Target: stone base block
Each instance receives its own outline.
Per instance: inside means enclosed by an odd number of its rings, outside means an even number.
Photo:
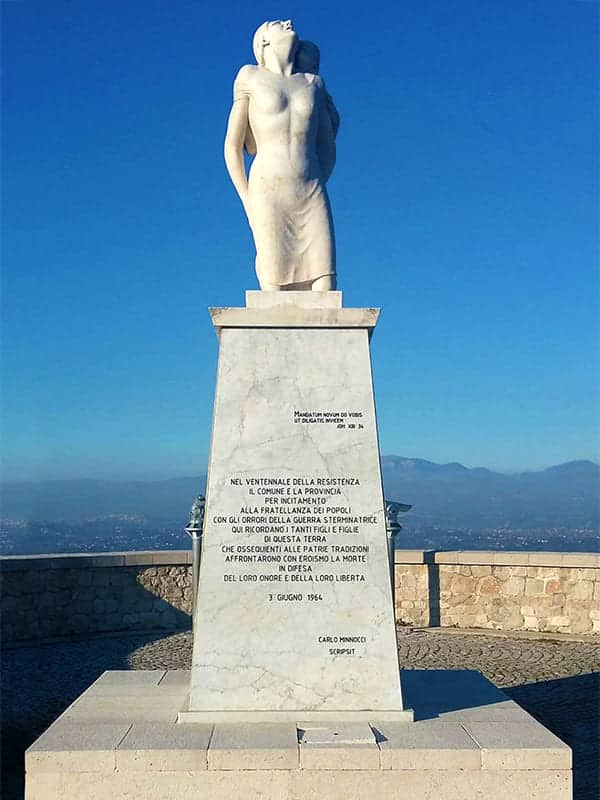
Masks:
[[[105,672],[26,752],[26,800],[56,800],[75,797],[79,800],[189,800],[205,797],[222,800],[240,796],[247,800],[373,799],[450,800],[485,797],[489,800],[505,800],[506,796],[531,800],[571,800],[571,750],[478,673],[469,671],[408,670],[402,673],[403,693],[415,712],[415,723],[371,719],[361,722],[315,721],[195,724],[178,725],[175,718],[186,702],[188,676],[182,672]]]
[[[412,722],[414,718],[412,709],[404,709],[402,710],[384,710],[375,712],[366,710],[360,711],[315,711],[307,712],[285,711],[245,711],[241,712],[233,711],[181,711],[178,715],[178,723],[204,723],[215,722],[232,723],[237,722],[268,723],[297,722],[299,718],[322,723],[368,721],[375,717],[395,722]]]

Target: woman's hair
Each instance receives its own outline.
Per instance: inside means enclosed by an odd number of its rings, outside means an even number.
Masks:
[[[267,34],[269,26],[269,22],[267,21],[260,25],[254,34],[252,46],[254,55],[259,66],[264,66],[264,48],[267,43],[268,45],[268,38]]]

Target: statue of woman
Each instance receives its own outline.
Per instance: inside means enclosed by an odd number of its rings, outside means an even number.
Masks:
[[[244,207],[253,234],[256,250],[256,271],[262,291],[285,290],[327,291],[335,289],[335,247],[330,207],[325,185],[335,165],[334,119],[339,123],[337,113],[320,77],[315,72],[299,71],[293,67],[299,47],[299,41],[290,20],[266,22],[254,34],[253,47],[258,66],[242,66],[234,82],[234,99],[229,118],[225,142],[225,160],[229,174]],[[256,154],[247,176],[243,153],[245,141]]]

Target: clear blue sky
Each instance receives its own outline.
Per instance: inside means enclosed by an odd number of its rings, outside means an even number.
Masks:
[[[342,116],[337,167],[329,185],[337,236],[339,281],[345,304],[383,307],[372,350],[382,452],[507,469],[536,468],[572,459],[597,457],[598,359],[598,111],[597,106],[598,4],[584,0],[420,0],[416,2],[224,2],[181,0],[16,0],[3,3],[3,444],[6,478],[89,476],[172,476],[204,472],[207,455],[217,349],[206,306],[242,305],[245,288],[256,288],[251,237],[222,160],[222,142],[235,72],[251,60],[252,31],[265,19],[292,17],[299,35],[320,43],[323,74]]]

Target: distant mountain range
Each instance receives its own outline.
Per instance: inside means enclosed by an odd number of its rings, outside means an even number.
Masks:
[[[469,469],[458,463],[438,464],[420,459],[409,459],[396,456],[383,456],[382,461],[385,492],[388,499],[396,499],[413,505],[412,517],[425,523],[459,527],[486,528],[508,527],[513,528],[531,528],[554,527],[599,529],[600,466],[590,461],[572,461],[542,470],[511,474],[498,473],[484,468]]]
[[[412,459],[392,455],[381,458],[386,499],[412,504],[411,517],[422,524],[467,528],[529,528],[552,527],[597,529],[599,524],[600,466],[590,461],[574,461],[533,472],[506,475],[483,468],[469,469],[458,463],[439,464],[421,459]],[[26,520],[78,521],[116,514],[144,516],[148,520],[186,520],[193,498],[205,489],[205,476],[157,481],[113,481],[86,479],[5,483],[1,488],[0,514],[3,518]]]

